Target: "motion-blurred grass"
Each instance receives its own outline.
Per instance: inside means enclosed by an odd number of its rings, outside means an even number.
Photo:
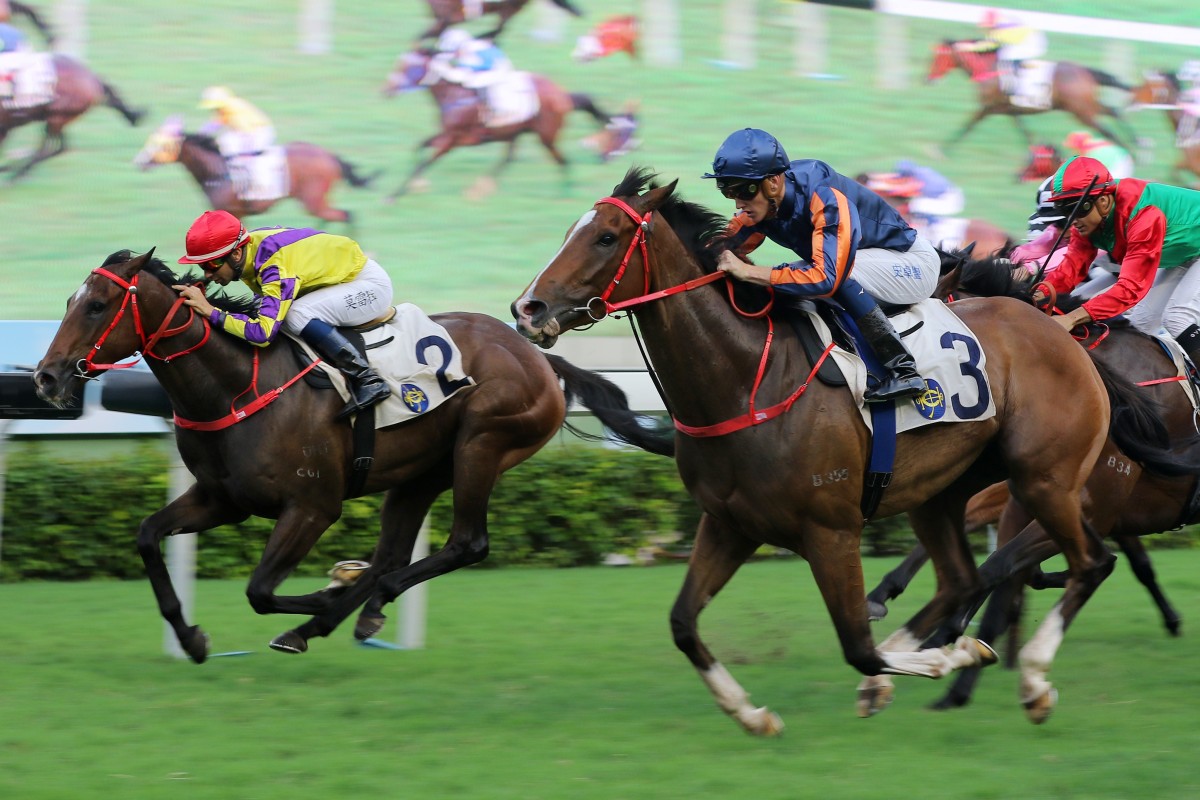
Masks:
[[[148,586],[141,582],[0,585],[0,796],[15,800],[205,798],[232,800],[356,797],[588,800],[706,797],[774,799],[942,796],[956,798],[1194,798],[1198,796],[1195,664],[1200,654],[1190,624],[1200,604],[1200,552],[1168,551],[1153,554],[1163,586],[1187,619],[1184,638],[1168,639],[1147,596],[1122,562],[1070,630],[1051,676],[1061,693],[1059,708],[1043,727],[1029,725],[1017,703],[1016,674],[991,667],[971,707],[941,715],[924,709],[946,684],[902,677],[893,707],[872,720],[857,719],[852,708],[858,674],[843,663],[832,627],[804,562],[793,560],[747,564],[701,618],[702,635],[755,700],[778,711],[789,726],[780,740],[751,739],[720,712],[690,666],[671,644],[666,615],[684,574],[681,566],[615,569],[464,571],[431,582],[427,649],[391,653],[353,646],[347,628],[295,658],[266,650],[267,639],[295,623],[288,617],[255,617],[236,582],[200,582],[197,621],[212,635],[214,651],[252,649],[255,654],[190,665],[161,655],[161,627]],[[923,574],[875,629],[880,639],[932,594],[931,578]],[[1033,597],[1032,625],[1059,593],[1046,591]],[[895,562],[867,560],[868,584]]]
[[[756,124],[777,133],[793,157],[823,157],[845,172],[889,168],[899,157],[931,162],[967,189],[967,212],[1021,233],[1033,188],[1013,182],[1026,151],[1010,121],[992,118],[945,159],[932,150],[975,109],[974,86],[959,72],[930,87],[922,83],[932,42],[976,34],[972,25],[910,19],[903,21],[860,11],[827,7],[830,36],[827,71],[840,80],[816,80],[797,76],[792,1],[758,2],[757,66],[746,71],[719,68],[724,0],[680,1],[683,64],[651,68],[622,54],[582,66],[568,57],[576,37],[605,16],[642,10],[637,0],[578,0],[589,16],[564,21],[559,41],[545,42],[530,35],[544,20],[535,4],[517,17],[502,41],[517,67],[545,73],[571,91],[588,93],[609,110],[639,100],[642,148],[611,164],[600,164],[578,141],[596,128],[586,114],[573,114],[560,143],[574,163],[572,186],[564,196],[556,168],[533,138],[526,138],[497,195],[473,203],[462,192],[502,156],[499,144],[456,150],[431,170],[432,190],[385,206],[381,199],[408,173],[415,144],[434,131],[435,109],[423,92],[385,100],[379,90],[395,57],[428,22],[423,4],[372,1],[336,4],[332,53],[316,57],[298,53],[296,0],[165,4],[143,0],[93,0],[85,5],[89,29],[86,62],[136,106],[152,111],[140,128],[130,128],[112,109],[96,108],[67,129],[72,151],[39,167],[22,183],[0,186],[0,319],[56,318],[88,270],[116,249],[157,247],[164,258],[178,257],[188,223],[206,207],[203,196],[182,168],[174,165],[141,174],[129,163],[151,130],[170,114],[183,113],[194,131],[206,118],[195,106],[203,86],[224,82],[257,103],[275,119],[280,141],[303,139],[328,147],[366,170],[387,169],[379,183],[368,190],[336,189],[334,202],[357,215],[352,232],[395,278],[399,299],[414,301],[428,311],[475,310],[506,318],[508,304],[555,251],[567,227],[635,163],[651,166],[667,181],[679,177],[681,193],[720,208],[728,205],[700,177],[720,141],[733,128]],[[1127,3],[1061,2],[1053,11],[1181,24],[1200,24],[1197,13],[1176,2]],[[1146,112],[1131,121],[1156,147],[1143,175],[1164,179],[1173,147],[1161,112]],[[906,39],[908,58],[889,67],[908,72],[912,88],[897,92],[877,87],[877,43],[899,37]],[[1050,55],[1106,68],[1112,44],[1085,37],[1052,34]],[[1144,67],[1175,67],[1192,53],[1183,48],[1128,43],[1133,75]],[[1040,140],[1058,142],[1078,124],[1063,113],[1028,118]],[[296,201],[284,201],[252,223],[300,225],[313,223]],[[29,125],[10,136],[5,149],[17,152],[37,142]]]

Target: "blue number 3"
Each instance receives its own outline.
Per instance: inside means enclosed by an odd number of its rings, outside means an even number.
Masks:
[[[945,332],[940,339],[941,348],[949,350],[956,350],[955,343],[962,343],[966,349],[966,359],[959,362],[959,368],[962,375],[976,381],[978,402],[970,406],[964,406],[957,391],[950,399],[956,414],[960,419],[968,420],[977,418],[986,410],[989,404],[988,384],[983,373],[979,368],[979,363],[982,353],[978,343],[970,337],[954,332]]]

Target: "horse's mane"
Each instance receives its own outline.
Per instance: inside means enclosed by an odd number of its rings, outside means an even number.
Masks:
[[[720,248],[712,247],[721,237],[727,222],[725,217],[698,204],[684,200],[672,192],[658,209],[690,254],[695,258],[706,273],[715,271]],[[648,189],[658,188],[657,174],[648,168],[635,166],[629,169],[623,179],[612,191],[614,197],[636,196]]]
[[[211,135],[200,133],[184,133],[184,141],[193,143],[203,149],[219,155],[220,149],[215,138]]]
[[[215,307],[224,311],[258,317],[259,298],[251,296],[232,296],[222,290],[207,296],[208,301]],[[162,259],[153,256],[143,268],[155,278],[169,287],[203,281],[203,276],[191,270],[182,275],[176,275]],[[126,249],[111,253],[100,266],[106,267],[127,262],[134,257],[133,251]]]
[[[726,229],[728,218],[699,204],[684,200],[672,192],[657,210],[666,220],[688,252],[706,274],[716,271],[719,254],[728,249]],[[635,166],[629,169],[621,182],[612,191],[614,197],[627,197],[639,195],[647,189],[658,188],[657,174],[648,168]],[[736,304],[740,307],[758,308],[769,302],[770,291],[767,287],[736,281],[733,285]]]

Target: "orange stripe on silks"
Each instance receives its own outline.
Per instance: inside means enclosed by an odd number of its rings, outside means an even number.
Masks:
[[[806,268],[776,268],[772,270],[770,279],[772,284],[795,284],[810,285],[822,283],[828,279],[822,268],[813,265]],[[810,296],[821,297],[828,296],[833,292]]]
[[[850,212],[850,203],[843,193],[835,189],[831,189],[838,201],[839,215],[839,221],[837,233],[837,266],[834,281],[835,289],[840,287],[850,270],[850,250],[853,238],[852,216]]]

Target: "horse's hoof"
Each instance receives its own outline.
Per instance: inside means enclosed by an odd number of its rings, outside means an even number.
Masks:
[[[383,628],[387,618],[383,614],[375,615],[371,615],[364,613],[359,616],[355,626],[354,635],[355,639],[359,641],[364,641],[373,637]]]
[[[955,646],[959,650],[969,650],[977,662],[973,666],[984,667],[997,663],[999,659],[998,655],[992,647],[983,641],[970,637],[963,636],[958,639]]]
[[[857,715],[861,718],[867,718],[879,713],[888,707],[894,699],[894,685],[889,684],[872,684],[859,688],[856,704]]]
[[[188,636],[179,642],[184,651],[194,663],[201,664],[205,662],[209,651],[209,636],[198,626],[193,626],[188,629]]]
[[[888,610],[885,604],[869,600],[868,599],[867,606],[869,621],[877,621],[881,620],[887,616]]]
[[[969,703],[970,697],[962,697],[950,691],[943,697],[927,706],[929,710],[939,711],[950,710],[963,707]]]
[[[1047,720],[1057,703],[1058,695],[1056,688],[1050,687],[1038,697],[1022,703],[1028,719],[1035,724],[1042,724]]]
[[[755,708],[752,712],[737,716],[745,731],[755,736],[772,737],[780,735],[783,731],[785,726],[781,718],[775,713],[765,707]]]
[[[298,654],[306,652],[308,648],[307,640],[296,632],[295,630],[291,630],[279,635],[268,644],[270,648],[277,651],[292,654]]]

